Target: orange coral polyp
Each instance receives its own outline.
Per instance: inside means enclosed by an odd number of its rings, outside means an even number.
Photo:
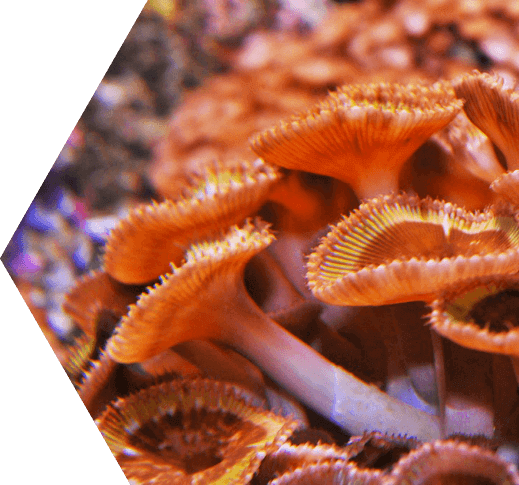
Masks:
[[[264,403],[254,395],[236,385],[206,380],[180,380],[154,386],[112,403],[96,422],[110,448],[129,480],[137,484],[164,483],[244,484],[248,483],[266,453],[283,443],[298,425],[297,421],[283,418],[264,409]]]
[[[512,315],[514,307],[508,304],[509,308],[507,311],[507,300],[511,297],[506,293],[513,292],[519,292],[519,279],[516,275],[496,276],[472,280],[459,287],[446,290],[442,295],[431,304],[432,312],[430,316],[430,323],[438,333],[462,346],[485,352],[497,353],[519,358],[519,327],[512,323],[506,324],[506,318]],[[473,313],[476,305],[484,303],[485,299],[494,299],[493,303],[486,303],[486,310],[488,321],[476,321]]]
[[[463,442],[452,440],[438,440],[433,442],[424,444],[401,459],[389,475],[388,483],[416,485],[439,483],[475,483],[519,485],[519,475],[515,467],[498,456],[483,448],[476,446],[471,446]]]
[[[181,263],[188,247],[195,242],[217,237],[231,225],[240,222],[258,210],[265,201],[271,189],[282,176],[278,169],[259,160],[252,162],[245,162],[231,166],[216,164],[207,167],[202,175],[192,176],[190,185],[184,188],[183,197],[177,201],[168,200],[160,204],[156,203],[141,206],[133,210],[126,218],[122,220],[110,234],[105,247],[104,264],[105,271],[118,281],[129,284],[143,284],[150,283],[169,271],[170,263],[177,265]]]
[[[519,206],[519,170],[515,170],[513,171],[504,173],[493,181],[490,186],[491,190],[498,194],[516,206]]]
[[[462,106],[462,102],[455,98],[452,88],[448,83],[441,82],[431,86],[418,84],[404,85],[386,83],[343,86],[306,113],[293,117],[258,135],[252,141],[252,148],[259,156],[272,163],[287,168],[312,172],[333,177],[350,184],[359,198],[369,198],[398,190],[398,178],[403,164],[424,141],[452,120]]]
[[[457,96],[466,101],[463,108],[468,118],[496,144],[505,156],[508,170],[519,170],[519,151],[517,147],[517,141],[519,134],[519,94],[513,89],[504,88],[504,80],[498,76],[475,71],[470,75],[464,75],[452,82]]]
[[[255,224],[248,220],[243,228],[233,227],[222,241],[207,242],[193,245],[187,253],[186,261],[181,267],[173,267],[173,273],[162,276],[159,284],[149,288],[147,293],[143,293],[136,304],[131,306],[129,313],[125,316],[108,344],[108,351],[117,361],[127,363],[137,362],[150,358],[172,346],[185,341],[210,338],[217,339],[224,337],[224,327],[217,324],[225,313],[217,307],[225,298],[225,292],[233,290],[235,280],[241,276],[246,263],[254,255],[269,245],[274,238],[266,223],[259,221]],[[217,279],[219,284],[213,283]]]
[[[315,296],[325,302],[338,305],[378,305],[418,300],[427,301],[448,285],[478,276],[513,273],[519,269],[519,229],[516,218],[510,209],[490,209],[483,213],[471,213],[448,203],[403,194],[373,199],[360,207],[331,230],[308,260],[308,283]]]

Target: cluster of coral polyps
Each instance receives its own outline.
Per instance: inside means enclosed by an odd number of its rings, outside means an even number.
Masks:
[[[182,103],[177,106],[169,120],[167,134],[156,151],[149,174],[156,189],[165,197],[176,197],[178,188],[185,180],[182,176],[185,169],[192,171],[200,162],[215,159],[225,162],[253,156],[246,141],[255,132],[266,129],[295,111],[304,109],[324,96],[329,90],[346,83],[358,83],[378,81],[394,82],[451,78],[474,69],[494,70],[508,80],[519,76],[518,3],[507,0],[395,0],[391,1],[373,0],[346,2],[340,7],[327,0],[312,2],[277,2],[285,7],[289,5],[303,16],[306,9],[316,11],[325,16],[309,31],[253,29],[240,39],[240,48],[226,48],[216,39],[207,44],[217,47],[219,60],[228,67],[225,73],[211,76],[198,89],[182,92]],[[239,24],[233,21],[228,25],[238,29]]]
[[[519,440],[519,224],[518,153],[519,105],[516,93],[494,77],[476,72],[446,82],[409,84],[377,83],[342,86],[314,106],[253,137],[250,145],[260,158],[253,161],[207,164],[174,199],[137,207],[111,231],[106,242],[103,268],[82,278],[67,296],[65,308],[82,331],[66,362],[67,371],[128,478],[135,483],[419,483],[519,483],[518,470],[499,455],[518,461],[512,451]],[[427,167],[436,164],[445,170],[429,182],[445,199],[433,199],[428,192]]]

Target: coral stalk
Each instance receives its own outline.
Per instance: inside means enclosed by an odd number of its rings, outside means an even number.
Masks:
[[[246,356],[279,384],[302,402],[351,433],[358,434],[366,430],[378,430],[388,433],[405,433],[426,441],[439,436],[439,424],[436,417],[426,414],[387,395],[374,386],[365,383],[342,368],[335,365],[270,319],[255,303],[247,293],[243,279],[244,266],[251,257],[269,244],[273,238],[265,225],[257,221],[255,226],[249,222],[244,228],[232,228],[226,240],[193,247],[184,265],[162,279],[162,283],[144,294],[124,319],[107,346],[108,352],[117,362],[128,363],[143,360],[171,346],[194,339],[212,339],[231,346]]]

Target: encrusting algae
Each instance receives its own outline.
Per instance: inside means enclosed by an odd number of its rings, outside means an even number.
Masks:
[[[519,483],[517,468],[500,457],[500,450],[519,441],[519,400],[516,392],[518,368],[519,209],[495,181],[514,168],[515,93],[480,73],[434,83],[375,83],[342,86],[309,110],[252,137],[251,147],[261,157],[252,162],[215,163],[186,178],[190,183],[173,198],[134,209],[108,236],[103,269],[84,277],[69,294],[65,307],[83,332],[65,367],[131,483],[255,483],[429,483]],[[459,163],[436,185],[446,191],[444,201],[413,187],[413,171],[418,165],[424,143],[431,143],[448,164]],[[291,434],[304,429],[325,428],[334,443],[291,444]],[[386,349],[377,368],[366,361],[371,343],[363,324],[380,336]],[[481,200],[469,190],[456,192],[455,204],[449,198],[460,174],[486,188]],[[470,368],[471,359],[481,364],[459,389],[453,387],[459,373]],[[496,115],[502,105],[508,114],[496,129]],[[353,357],[333,362],[341,346]],[[334,354],[326,352],[335,334]],[[485,99],[484,110],[476,111],[481,97]],[[215,356],[208,366],[204,351]],[[391,328],[377,329],[391,320]]]

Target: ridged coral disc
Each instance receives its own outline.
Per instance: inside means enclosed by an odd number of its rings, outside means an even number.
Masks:
[[[391,484],[421,485],[430,484],[472,484],[519,485],[519,475],[516,468],[491,452],[475,446],[470,446],[464,443],[453,440],[438,441],[427,443],[400,460],[390,474],[386,483]]]
[[[268,246],[275,239],[267,224],[258,219],[254,222],[247,220],[243,227],[232,227],[222,240],[195,244],[188,250],[185,263],[180,267],[173,267],[173,274],[166,274],[159,283],[141,295],[137,303],[131,306],[128,314],[124,317],[107,345],[107,350],[116,361],[124,363],[140,362],[157,354],[176,344],[189,340],[211,338],[219,338],[221,330],[215,322],[227,311],[220,307],[232,293],[237,278],[242,278],[243,269],[250,258]]]
[[[513,204],[519,207],[519,170],[514,170],[514,171],[505,173],[492,182],[490,186],[491,190],[500,195]]]
[[[77,281],[72,289],[67,293],[63,306],[64,311],[70,315],[78,326],[87,334],[91,336],[95,336],[98,330],[98,319],[100,314],[104,312],[110,312],[116,317],[120,317],[126,313],[129,305],[135,302],[138,294],[143,290],[138,288],[124,285],[114,280],[107,273],[97,270],[89,273],[83,276]]]
[[[305,443],[296,445],[286,442],[266,457],[263,461],[257,474],[257,479],[259,483],[266,483],[273,478],[293,471],[297,469],[311,464],[315,464],[323,462],[339,460],[346,462],[352,455],[346,447],[341,447],[334,445],[324,444],[320,442],[316,445]]]
[[[431,305],[432,310],[430,321],[435,330],[447,338],[465,347],[487,352],[504,354],[519,357],[519,276],[503,276],[501,277],[489,277],[471,281],[464,285],[447,291]]]
[[[287,442],[265,458],[257,474],[257,478],[260,483],[265,483],[270,479],[277,476],[283,476],[288,481],[288,474],[293,475],[287,483],[300,483],[296,480],[305,478],[311,483],[318,478],[322,480],[314,483],[334,483],[336,482],[323,480],[330,473],[330,477],[346,475],[352,479],[356,478],[360,481],[355,483],[365,483],[361,480],[367,479],[369,484],[373,478],[380,478],[380,472],[387,472],[396,462],[399,458],[418,446],[420,442],[416,439],[403,436],[388,435],[380,432],[367,432],[360,436],[353,436],[346,446],[339,447],[335,445],[322,444],[314,445],[307,443],[295,446]],[[316,469],[310,472],[309,465],[323,464],[325,462],[341,462],[344,467],[347,461],[359,469],[351,469],[347,467],[336,469],[323,468],[320,472]]]
[[[477,127],[471,123],[463,111],[462,111],[442,130],[433,135],[432,138],[450,155],[449,165],[448,169],[455,173],[461,169],[490,184],[497,178],[505,172],[504,168],[499,162],[491,142],[487,136]]]
[[[449,203],[402,194],[374,199],[362,205],[330,231],[309,259],[307,276],[309,286],[316,297],[328,303],[339,305],[376,305],[417,300],[428,301],[446,287],[461,281],[490,274],[509,274],[519,270],[519,229],[515,216],[506,207],[479,213],[470,213]]]
[[[95,352],[96,340],[94,336],[84,334],[76,339],[74,343],[67,349],[67,359],[63,366],[70,380],[71,380],[75,387],[77,387],[84,371],[88,368],[91,358]]]
[[[78,393],[88,411],[94,418],[106,404],[101,397],[109,385],[110,380],[117,367],[117,363],[104,351],[100,351],[98,360],[93,360],[89,362],[88,367],[83,373],[83,377],[77,386]]]
[[[326,461],[321,463],[306,465],[286,473],[268,483],[271,485],[323,485],[327,484],[354,485],[380,485],[384,483],[382,473],[377,470],[365,470],[358,467],[353,463],[348,462],[341,460],[335,461]]]
[[[454,118],[461,108],[462,102],[456,99],[450,83],[440,82],[432,85],[420,84],[406,85],[383,83],[344,86],[331,93],[321,102],[307,112],[293,117],[251,139],[252,149],[261,157],[270,162],[286,168],[306,171],[334,177],[351,184],[355,191],[364,178],[394,173],[396,179],[401,166],[424,141]]]
[[[386,434],[376,431],[371,432],[366,432],[361,436],[355,436],[351,437],[345,448],[350,457],[350,461],[356,463],[361,469],[381,470],[386,472],[392,468],[399,459],[418,447],[420,443],[416,438],[403,435]]]
[[[265,410],[258,398],[235,385],[206,380],[174,381],[149,388],[114,403],[100,416],[96,423],[128,479],[137,484],[217,484],[224,485],[248,483],[266,454],[284,442],[297,426],[297,422],[289,420]]]
[[[505,156],[509,170],[519,169],[519,151],[517,147],[517,140],[519,136],[519,93],[511,89],[503,88],[503,78],[475,71],[470,75],[464,75],[452,82],[457,96],[465,101],[463,108],[469,119],[489,137],[499,148]]]
[[[127,284],[142,284],[149,283],[168,271],[170,263],[179,265],[184,257],[184,252],[192,243],[214,237],[234,224],[239,223],[259,209],[272,187],[281,177],[279,170],[259,160],[248,163],[244,162],[233,166],[225,166],[218,164],[208,167],[202,175],[192,177],[191,185],[185,189],[182,200],[144,205],[134,210],[114,228],[107,240],[104,258],[104,270],[117,280]]]

